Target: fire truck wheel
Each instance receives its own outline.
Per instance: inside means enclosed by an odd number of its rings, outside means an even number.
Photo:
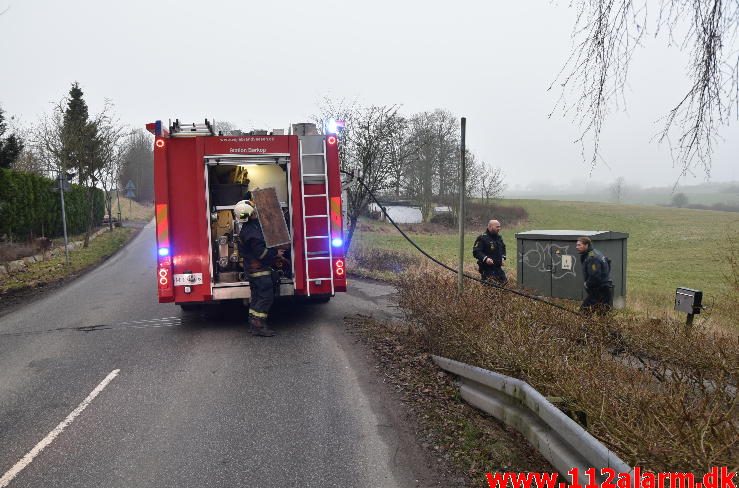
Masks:
[[[182,311],[185,312],[196,312],[200,311],[201,307],[201,305],[200,304],[192,303],[185,303],[181,304],[178,304]]]
[[[310,303],[321,304],[330,302],[331,296],[314,296],[310,297]]]

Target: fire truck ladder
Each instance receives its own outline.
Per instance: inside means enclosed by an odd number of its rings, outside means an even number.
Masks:
[[[303,153],[302,140],[300,146],[300,161],[301,189],[303,208],[302,216],[303,234],[305,236],[304,255],[306,282],[307,296],[311,296],[311,283],[315,282],[319,284],[324,281],[330,281],[332,296],[335,292],[332,266],[333,260],[329,203],[326,152],[326,144],[324,139],[321,153]],[[310,274],[309,261],[325,261],[329,261],[329,277],[317,277]],[[306,215],[306,201],[312,198],[323,198],[325,202],[325,210],[322,214]],[[321,157],[323,173],[304,173],[304,156],[311,157]],[[326,224],[325,234],[313,235],[307,235],[307,219],[324,219]],[[327,251],[308,252],[308,241],[323,240],[327,243]],[[319,179],[323,187],[322,193],[306,195],[305,190],[306,178],[310,184],[317,184]]]
[[[214,136],[215,134],[212,124],[206,118],[204,124],[188,123],[182,124],[177,118],[174,123],[170,125],[170,133],[171,137],[186,137],[209,136]]]

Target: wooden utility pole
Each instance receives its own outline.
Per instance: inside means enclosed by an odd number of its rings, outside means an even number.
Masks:
[[[466,186],[465,147],[466,123],[466,117],[461,117],[461,155],[459,181],[459,195],[460,199],[459,204],[458,220],[459,224],[459,253],[458,276],[458,290],[460,294],[464,291],[464,254],[465,250],[464,233],[465,211],[465,190]]]

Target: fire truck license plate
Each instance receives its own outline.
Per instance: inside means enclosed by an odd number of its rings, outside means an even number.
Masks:
[[[185,286],[198,285],[203,283],[202,273],[191,273],[186,274],[174,274],[174,286]]]

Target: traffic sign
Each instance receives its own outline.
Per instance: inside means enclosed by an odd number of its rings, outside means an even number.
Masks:
[[[135,190],[136,188],[136,187],[132,180],[129,180],[125,188],[127,190]],[[127,196],[128,198],[128,195]]]
[[[52,187],[52,191],[57,192],[59,192],[60,187],[60,185],[63,190],[63,191],[67,192],[71,191],[71,184],[67,179],[60,176],[56,178],[55,185],[56,186]]]

